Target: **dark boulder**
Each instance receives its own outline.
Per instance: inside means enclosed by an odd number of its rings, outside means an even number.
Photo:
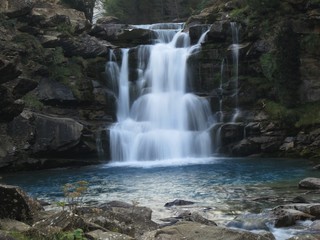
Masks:
[[[177,199],[171,202],[169,202],[164,205],[165,207],[180,206],[191,205],[195,203],[191,201],[189,201],[178,199]]]
[[[57,47],[62,47],[64,51],[65,56],[68,57],[76,56],[80,56],[84,58],[107,57],[109,52],[109,48],[115,47],[108,42],[96,39],[96,38],[86,34],[83,34],[76,37],[60,36],[47,36],[46,40],[42,42],[44,46],[52,48]]]
[[[60,104],[71,104],[76,102],[77,101],[73,94],[72,90],[67,86],[59,82],[49,79],[42,79],[39,84],[36,90],[38,99],[49,104],[55,104],[53,105]]]
[[[38,214],[41,209],[42,211],[42,206],[35,200],[30,197],[23,191],[19,187],[0,184],[0,218],[6,218],[13,219],[21,221],[32,221],[37,213]]]
[[[0,84],[3,83],[8,82],[16,78],[22,73],[20,69],[17,68],[17,63],[10,61],[8,61],[0,57]]]
[[[0,121],[10,121],[15,117],[19,115],[23,110],[24,106],[24,102],[20,100],[15,100],[13,95],[12,94],[9,90],[9,89],[1,85],[0,86],[0,97],[1,95],[0,102]]]
[[[15,98],[17,99],[22,97],[26,94],[34,89],[38,86],[38,82],[28,78],[19,78],[19,80],[16,86],[14,87],[12,92]]]

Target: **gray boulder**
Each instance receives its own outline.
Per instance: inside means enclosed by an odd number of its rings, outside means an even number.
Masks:
[[[300,181],[299,184],[299,188],[308,189],[320,189],[320,178],[313,178],[309,177],[311,178],[306,178]]]
[[[206,240],[210,239],[221,240],[245,240],[243,239],[250,240],[273,240],[274,238],[272,234],[265,235],[261,235],[245,231],[238,230],[221,227],[214,227],[210,226],[202,225],[198,223],[190,222],[181,222],[181,223],[150,232],[145,233],[141,238],[141,240],[164,240],[171,239],[178,240],[189,239]]]

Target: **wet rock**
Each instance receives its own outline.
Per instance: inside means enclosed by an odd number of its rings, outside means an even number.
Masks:
[[[190,239],[205,240],[209,239],[222,240],[230,239],[237,240],[244,240],[242,239],[251,240],[272,240],[275,238],[270,235],[265,236],[249,232],[232,229],[221,227],[214,227],[210,226],[202,225],[198,223],[188,222],[183,222],[172,226],[167,227],[157,230],[150,232],[145,233],[141,238],[141,240],[155,240],[173,239],[177,240]]]
[[[237,217],[233,220],[229,222],[226,226],[229,227],[242,229],[250,231],[255,230],[262,230],[269,231],[269,229],[267,225],[270,221],[269,219],[269,215],[257,214],[245,214]]]
[[[184,211],[175,218],[178,219],[181,221],[185,221],[196,222],[204,225],[213,226],[217,226],[217,224],[213,221],[211,221],[203,217],[198,213],[196,212]]]
[[[94,230],[96,231],[92,231],[85,234],[86,237],[91,240],[101,239],[116,240],[132,240],[135,238],[130,237],[130,236],[119,233],[108,231],[109,232],[105,232],[101,230]]]
[[[310,230],[313,230],[320,231],[320,220],[317,220],[313,222],[310,227]]]
[[[205,32],[209,29],[210,25],[204,24],[198,24],[200,25],[195,25],[190,27],[189,30],[189,34],[191,42],[192,43],[194,44],[197,43],[200,38],[204,32]]]
[[[295,225],[296,221],[303,220],[313,220],[320,217],[320,205],[318,204],[305,204],[299,203],[297,204],[290,204],[279,206],[273,209],[272,212],[275,218],[275,226],[278,227],[284,227],[291,226]]]
[[[0,219],[8,218],[9,219],[14,219],[20,221],[31,221],[34,219],[35,215],[39,213],[39,211],[43,209],[41,205],[35,200],[30,197],[22,190],[18,187],[14,186],[0,184]]]
[[[259,153],[260,151],[260,145],[254,142],[249,139],[244,139],[232,147],[231,152],[233,156],[247,156]]]
[[[223,145],[228,145],[228,144],[236,142],[242,140],[244,136],[244,127],[242,124],[234,123],[225,123],[227,124],[223,124],[221,128],[221,141]]]
[[[228,21],[216,21],[211,25],[210,30],[207,35],[208,41],[217,43],[224,42],[225,42],[228,36],[231,36],[230,22]]]
[[[294,197],[292,200],[293,203],[308,203],[306,199],[305,198],[301,196],[296,196],[298,197]]]
[[[315,166],[312,168],[315,170],[320,170],[320,164],[319,164]]]
[[[303,180],[299,182],[299,188],[308,189],[320,189],[320,178],[307,178],[303,179]]]
[[[191,205],[195,203],[191,201],[189,201],[178,199],[177,199],[171,202],[169,202],[164,205],[165,207],[180,206]]]
[[[316,240],[320,239],[320,234],[300,234],[297,236],[295,236],[288,239],[289,240]]]

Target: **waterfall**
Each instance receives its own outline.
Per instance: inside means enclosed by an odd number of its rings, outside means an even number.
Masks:
[[[112,161],[146,161],[191,158],[198,158],[209,157],[212,152],[212,145],[209,131],[212,115],[207,99],[199,97],[186,91],[187,71],[187,60],[194,49],[200,47],[201,42],[191,47],[189,35],[181,31],[182,24],[178,24],[166,25],[159,24],[141,27],[152,29],[157,32],[158,38],[154,45],[138,47],[138,65],[138,78],[137,83],[139,90],[139,94],[136,99],[129,99],[129,66],[128,61],[129,49],[122,49],[122,61],[118,78],[119,85],[118,98],[118,121],[110,130],[111,151]]]
[[[233,43],[232,44],[231,51],[232,49],[233,69],[233,79],[235,91],[235,107],[234,114],[232,118],[231,122],[235,122],[239,116],[240,115],[239,104],[238,90],[239,84],[238,78],[239,74],[239,27],[237,23],[235,22],[231,22],[232,38]]]
[[[104,13],[103,0],[96,0],[95,3],[95,5],[93,11],[93,17],[92,22],[95,23],[96,23],[97,19],[101,18],[102,16],[103,18]]]

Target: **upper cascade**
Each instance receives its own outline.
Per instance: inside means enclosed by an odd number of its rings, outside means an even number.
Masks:
[[[116,71],[118,80],[118,122],[110,130],[112,161],[142,161],[207,157],[211,156],[211,140],[208,130],[213,121],[210,106],[207,100],[187,91],[188,79],[188,69],[187,60],[195,48],[199,48],[203,39],[193,46],[190,45],[190,39],[188,33],[182,32],[183,24],[164,24],[142,25],[141,28],[153,29],[159,33],[154,45],[138,46],[138,79],[134,82],[129,82],[129,49],[123,49],[120,71]],[[133,86],[137,93],[137,97],[133,97],[132,91]]]

